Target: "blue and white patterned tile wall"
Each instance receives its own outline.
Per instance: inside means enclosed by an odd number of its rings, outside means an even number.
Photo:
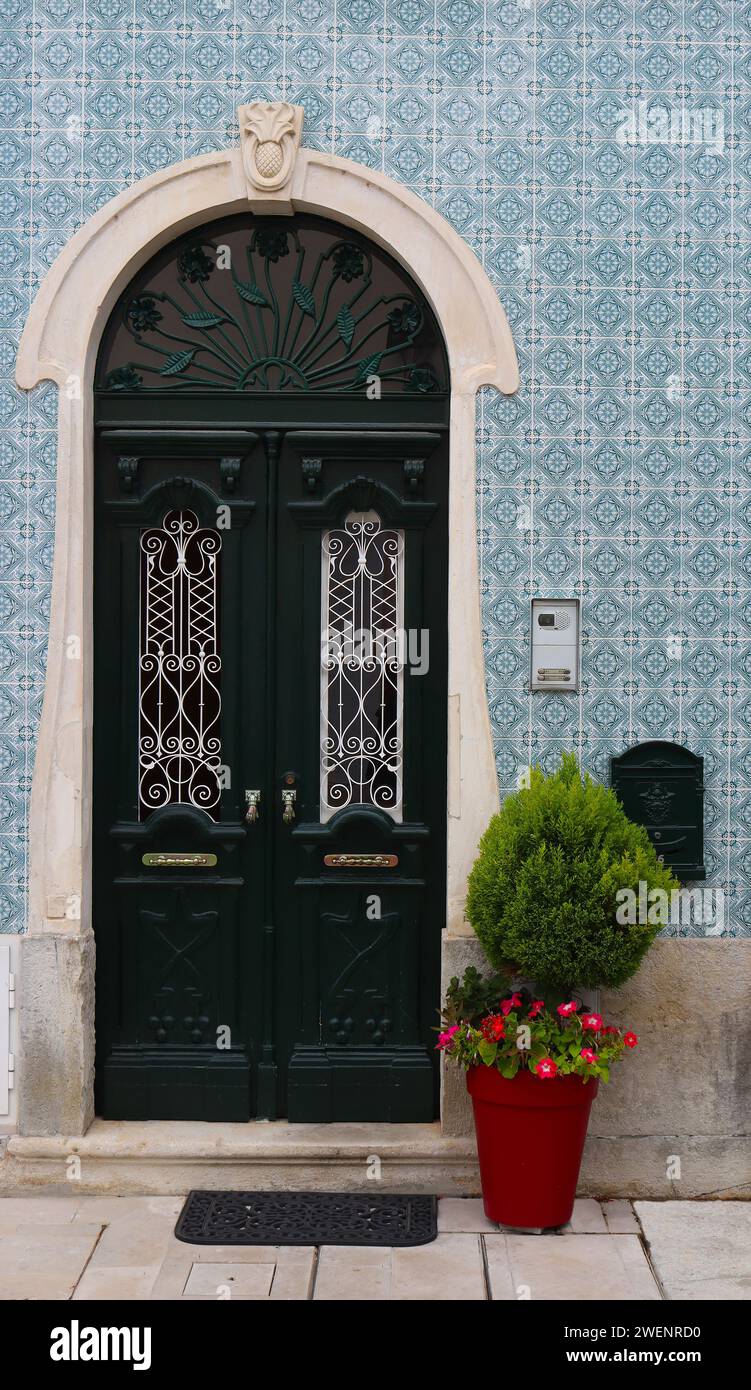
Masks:
[[[524,386],[514,400],[483,394],[479,409],[479,521],[488,681],[501,784],[508,789],[531,759],[551,766],[565,746],[579,749],[584,764],[605,778],[609,754],[643,738],[677,738],[706,758],[708,865],[729,896],[729,932],[751,935],[751,454],[748,447],[751,418],[751,11],[742,3],[588,0],[444,0],[0,0],[0,602],[0,930],[19,930],[24,920],[27,803],[42,693],[54,516],[55,396],[47,386],[27,398],[13,386],[13,354],[29,303],[45,271],[76,228],[119,189],[167,164],[235,141],[234,108],[242,100],[283,97],[305,105],[305,141],[386,171],[442,212],[478,253],[506,303],[518,345]],[[578,697],[526,693],[528,602],[533,593],[583,597],[583,690]]]

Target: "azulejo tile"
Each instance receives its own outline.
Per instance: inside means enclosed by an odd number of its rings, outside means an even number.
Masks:
[[[564,747],[576,746],[595,775],[607,778],[609,753],[657,730],[673,729],[704,755],[707,785],[721,824],[736,824],[741,791],[726,775],[729,738],[751,739],[748,704],[751,576],[744,538],[751,520],[751,368],[740,335],[751,329],[751,255],[745,248],[751,199],[751,63],[726,37],[750,33],[739,9],[706,0],[683,11],[663,0],[637,7],[620,0],[546,0],[535,7],[512,0],[485,9],[471,0],[389,0],[380,8],[365,0],[254,0],[146,0],[135,15],[117,0],[89,0],[85,37],[80,4],[39,6],[45,22],[34,34],[9,13],[0,36],[0,667],[8,724],[28,730],[0,777],[0,801],[23,826],[44,659],[55,461],[55,392],[46,386],[25,400],[12,387],[13,354],[30,296],[76,226],[134,178],[233,140],[233,108],[239,99],[284,97],[304,104],[306,141],[389,173],[432,203],[479,254],[506,304],[519,347],[523,385],[514,401],[483,393],[479,409],[478,520],[487,669],[501,786],[510,788],[531,756],[552,768]],[[585,692],[580,700],[525,691],[530,592],[578,592],[582,583]],[[22,864],[2,879],[3,925],[23,920]],[[736,893],[728,930],[751,935],[751,907]],[[674,115],[688,105],[695,123],[684,140]],[[733,887],[746,872],[733,860]],[[623,132],[632,117],[636,141]]]

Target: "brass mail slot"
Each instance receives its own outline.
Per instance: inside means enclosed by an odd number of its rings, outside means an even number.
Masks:
[[[214,867],[217,863],[217,857],[214,853],[192,852],[168,852],[166,853],[145,853],[142,857],[142,862],[145,866],[156,867]]]
[[[396,854],[368,853],[357,854],[340,853],[338,854],[328,854],[324,856],[324,863],[326,867],[369,868],[391,868],[398,866],[399,860]]]

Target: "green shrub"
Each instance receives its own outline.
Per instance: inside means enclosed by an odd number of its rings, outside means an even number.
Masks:
[[[669,893],[679,885],[668,868],[661,864],[644,828],[628,820],[613,791],[580,774],[576,755],[568,752],[553,776],[532,768],[529,788],[510,794],[484,834],[469,880],[467,915],[493,967],[532,979],[540,990],[569,997],[575,987],[619,986],[635,972],[660,926],[649,924],[621,925],[616,918],[618,889],[630,888],[638,894],[640,881]]]

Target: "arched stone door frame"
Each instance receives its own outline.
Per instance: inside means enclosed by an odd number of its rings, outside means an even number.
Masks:
[[[363,232],[401,262],[421,288],[437,315],[447,348],[451,381],[449,587],[447,930],[461,936],[466,879],[480,835],[498,800],[482,651],[475,504],[475,395],[486,384],[509,394],[519,386],[516,353],[502,304],[475,255],[443,218],[393,180],[354,162],[299,146],[303,110],[280,102],[239,107],[241,146],[187,160],[140,181],[106,205],[78,231],[47,274],[32,307],[19,350],[16,381],[24,390],[50,379],[59,387],[55,541],[46,687],[36,755],[30,814],[28,931],[22,947],[19,1126],[25,1135],[83,1134],[93,1119],[94,947],[91,920],[92,613],[93,376],[101,334],[119,294],[141,266],[165,244],[201,223],[248,209],[259,214],[317,213]]]

